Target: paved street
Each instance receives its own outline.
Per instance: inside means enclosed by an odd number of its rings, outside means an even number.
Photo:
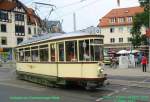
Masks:
[[[130,81],[131,82],[139,82],[137,83],[138,85],[140,81],[141,83],[146,79],[150,77],[145,74],[141,76],[133,76],[129,75],[130,71],[127,75],[123,75],[126,73],[120,72],[126,69],[106,69],[105,68],[105,72],[107,72],[108,76],[108,81],[104,84],[107,84],[105,86],[93,91],[87,91],[83,89],[78,87],[66,88],[51,88],[43,86],[28,82],[16,79],[15,71],[14,67],[12,67],[9,65],[5,65],[2,67],[0,67],[0,96],[1,100],[0,102],[97,102],[95,101],[104,102],[128,102],[122,100],[133,100],[132,98],[136,97],[136,101],[130,101],[133,102],[150,102],[150,89],[146,86],[139,87],[139,86],[134,83],[130,84],[132,85],[128,85]],[[132,73],[136,73],[139,72],[135,69],[134,68]],[[116,72],[119,71],[121,75],[117,74],[115,75]],[[132,70],[128,69],[127,70],[131,71]]]

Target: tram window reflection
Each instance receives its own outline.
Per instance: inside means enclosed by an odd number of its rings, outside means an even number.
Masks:
[[[47,63],[48,59],[48,55],[49,56],[48,52],[48,48],[46,48],[42,49],[44,48],[40,49],[40,61],[46,61]]]
[[[26,50],[25,51],[25,61],[30,62],[31,60],[30,51]]]
[[[32,50],[31,52],[32,56],[30,57],[32,57],[32,61],[39,61],[38,50]]]
[[[98,61],[102,60],[103,54],[102,46],[98,45],[103,43],[103,41],[99,39],[98,39],[94,40],[90,40],[90,44],[91,42],[90,46],[91,52],[90,50],[92,58],[90,59],[93,61]]]
[[[91,57],[89,51],[90,51],[89,48],[89,40],[82,40],[84,41],[79,41],[79,60],[82,61],[90,61]]]
[[[55,55],[56,57],[55,50],[55,44],[51,44],[50,46],[51,52],[51,61],[55,61]]]
[[[77,61],[77,41],[69,41],[65,42],[66,44],[66,61]]]
[[[59,45],[59,61],[64,61],[64,43],[57,44]]]
[[[24,56],[25,58],[23,49],[20,49],[19,51],[19,55],[18,53],[19,57],[18,61],[24,61]]]

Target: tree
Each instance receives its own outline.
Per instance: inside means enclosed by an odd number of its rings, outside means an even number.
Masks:
[[[148,44],[147,39],[145,35],[142,35],[140,30],[143,25],[144,27],[148,28],[150,27],[149,23],[150,9],[150,4],[149,0],[139,0],[139,2],[142,8],[143,6],[144,8],[144,12],[139,14],[136,14],[134,18],[133,19],[133,26],[131,30],[132,37],[131,40],[133,46],[136,47],[137,47],[143,44]]]

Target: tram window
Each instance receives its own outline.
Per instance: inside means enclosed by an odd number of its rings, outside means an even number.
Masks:
[[[51,61],[55,61],[55,44],[51,44],[50,46],[51,50]]]
[[[48,52],[48,48],[44,49],[40,49],[40,61],[48,61],[48,56],[49,56]]]
[[[60,43],[59,46],[59,61],[64,61],[64,43]]]
[[[31,61],[30,51],[25,51],[25,61],[29,62],[30,61]]]
[[[66,44],[66,61],[77,61],[77,41],[67,41],[65,42]]]
[[[19,61],[24,61],[24,52],[22,48],[20,51],[19,49]]]
[[[79,41],[79,60],[81,61],[85,60],[83,61],[90,61],[91,57],[90,58],[89,47],[89,40],[85,40],[83,41]]]
[[[32,61],[39,61],[38,52],[38,50],[33,50],[32,49],[31,54]]]
[[[91,52],[90,50],[92,58],[90,59],[93,61],[100,61],[102,59],[103,53],[102,47],[99,45],[97,45],[91,44],[90,46]],[[92,43],[92,41],[90,42]]]

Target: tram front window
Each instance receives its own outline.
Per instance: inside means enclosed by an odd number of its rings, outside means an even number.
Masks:
[[[49,57],[48,50],[48,45],[44,45],[40,46],[40,61],[46,61],[47,63],[48,59],[48,55]]]
[[[66,61],[77,61],[77,41],[69,41],[65,42],[66,46]]]
[[[90,52],[89,47],[89,40],[82,40],[84,41],[79,41],[79,60],[82,61],[90,61],[90,57],[91,59],[90,55],[89,50]]]
[[[103,40],[99,39],[93,39],[95,40],[91,40],[90,43],[91,43],[90,46],[91,52],[90,50],[92,58],[90,59],[93,61],[99,61],[103,59],[103,53],[102,46],[99,44],[103,44]]]

